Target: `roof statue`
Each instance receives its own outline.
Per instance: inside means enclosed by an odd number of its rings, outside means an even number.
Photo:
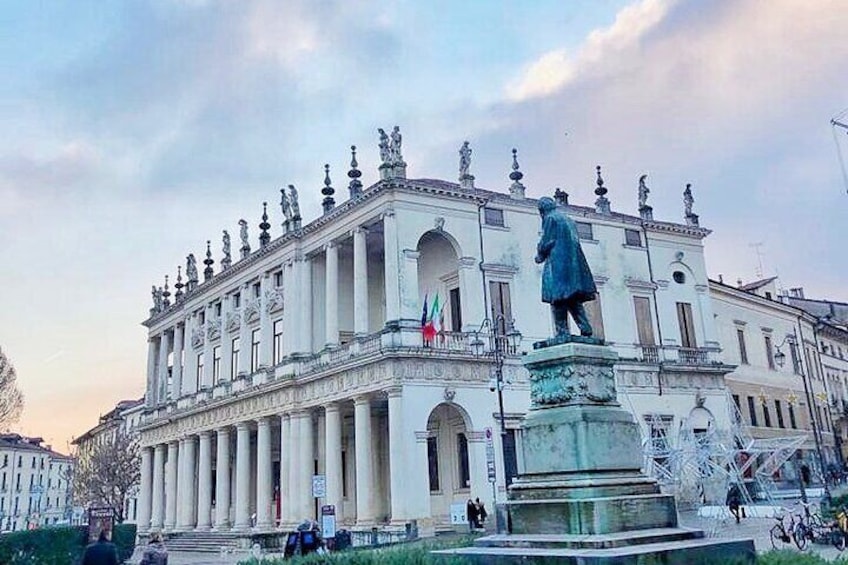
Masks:
[[[396,125],[391,132],[390,154],[391,160],[393,165],[398,165],[403,164],[402,147],[402,137],[398,126]]]
[[[468,141],[465,141],[459,150],[460,161],[459,159],[459,180],[462,187],[468,189],[474,189],[474,176],[470,174],[471,157],[472,151]]]
[[[537,204],[542,221],[543,234],[537,246],[536,263],[544,263],[542,278],[542,301],[551,305],[557,332],[553,339],[542,343],[549,345],[574,340],[568,329],[568,314],[573,317],[583,338],[592,337],[593,331],[583,303],[595,299],[597,290],[587,261],[582,250],[574,221],[558,208],[554,200],[549,197],[542,197]]]
[[[162,299],[162,290],[157,288],[155,285],[152,285],[152,291],[151,291],[153,302],[153,306],[151,309],[151,315],[161,312],[163,308]]]
[[[557,187],[554,192],[554,200],[558,206],[568,206],[568,201],[569,196],[561,187]]]
[[[691,184],[687,184],[683,194],[686,225],[698,227],[699,225],[699,216],[692,211],[694,199],[691,189]]]
[[[291,203],[286,193],[285,188],[280,188],[281,199],[280,204],[283,215],[285,219],[283,226],[284,227],[284,231],[288,231],[292,217],[292,212]]]
[[[638,193],[638,200],[640,217],[644,220],[653,220],[652,207],[647,204],[648,195],[650,191],[645,182],[648,175],[644,174],[639,178]]]
[[[390,166],[391,164],[391,156],[389,144],[390,142],[388,136],[383,128],[378,128],[379,138],[379,148],[381,161],[383,165]]]
[[[294,185],[288,185],[289,191],[289,198],[294,221],[297,225],[300,222],[301,218],[300,210],[299,205],[298,192]]]
[[[190,254],[187,256],[186,273],[188,283],[187,286],[187,291],[190,292],[195,288],[198,282],[198,273],[197,269],[196,260],[193,254]]]
[[[246,258],[250,253],[251,249],[248,239],[248,225],[245,219],[239,219],[240,232],[241,246],[240,251],[242,259]]]
[[[229,234],[227,230],[223,230],[223,240],[222,238],[223,246],[222,251],[224,256],[221,262],[222,270],[225,270],[231,267],[232,262],[231,255],[231,239]]]

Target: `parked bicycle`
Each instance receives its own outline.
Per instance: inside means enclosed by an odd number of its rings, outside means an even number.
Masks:
[[[844,550],[848,542],[845,532],[840,526],[838,521],[825,522],[819,513],[809,511],[813,503],[799,502],[805,512],[800,515],[792,533],[796,546],[803,551],[807,541],[820,544],[831,544],[840,551]]]
[[[793,535],[795,524],[793,515],[785,508],[780,507],[780,514],[773,516],[777,523],[773,525],[769,532],[771,544],[774,549],[779,549],[779,544],[789,544],[793,542]],[[789,520],[788,525],[784,522],[788,514]]]

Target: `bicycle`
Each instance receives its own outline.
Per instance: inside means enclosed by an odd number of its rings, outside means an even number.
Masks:
[[[793,532],[793,536],[796,546],[802,551],[806,545],[807,539],[813,543],[832,544],[840,551],[844,550],[847,542],[844,532],[838,527],[836,522],[825,523],[820,515],[816,512],[810,512],[811,503],[801,501],[800,504],[804,510],[803,515],[799,515],[799,521],[795,526]]]
[[[770,540],[773,548],[778,550],[778,545],[777,541],[779,541],[783,544],[789,544],[793,542],[794,518],[790,512],[788,512],[786,508],[781,507],[780,510],[786,512],[772,517],[778,522],[773,525],[769,532]],[[788,529],[784,523],[787,512],[789,515],[789,524]]]

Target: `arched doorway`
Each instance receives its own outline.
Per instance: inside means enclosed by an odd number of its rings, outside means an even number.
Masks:
[[[458,405],[453,403],[441,403],[431,411],[427,425],[427,455],[428,473],[431,502],[431,515],[436,523],[448,523],[450,519],[450,508],[452,503],[464,503],[470,497],[471,477],[469,450],[469,433],[471,426],[467,413]]]
[[[458,248],[452,237],[447,232],[432,230],[423,234],[419,240],[417,249],[420,254],[418,262],[418,283],[422,302],[427,297],[429,308],[428,317],[433,310],[433,305],[438,296],[439,308],[434,321],[440,330],[447,332],[461,332],[462,320],[460,286],[458,271],[459,259]]]

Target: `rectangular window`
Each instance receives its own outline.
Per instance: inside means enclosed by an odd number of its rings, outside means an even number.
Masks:
[[[737,337],[740,355],[740,360],[741,364],[749,364],[747,353],[745,338],[744,330],[737,328]]]
[[[734,416],[737,424],[741,422],[741,415],[742,411],[741,407],[740,398],[738,394],[733,394],[732,397],[736,408],[736,412]]]
[[[588,318],[593,330],[593,337],[603,340],[605,336],[604,324],[602,312],[602,306],[600,293],[597,293],[595,299],[584,303],[585,310]]]
[[[636,296],[633,300],[636,319],[638,342],[641,345],[647,345],[652,346],[656,344],[654,335],[651,312],[650,299],[646,297]]]
[[[638,247],[642,247],[642,243],[641,234],[638,230],[630,229],[625,229],[625,241],[626,245],[631,246]]]
[[[240,301],[241,297],[240,293],[234,293],[232,296],[233,307],[235,308],[239,308],[240,306]]]
[[[259,298],[261,294],[261,284],[258,282],[253,284],[253,294],[255,298]]]
[[[284,271],[280,270],[276,272],[275,272],[273,276],[274,284],[276,288],[279,288],[283,286],[283,272]]]
[[[199,324],[202,325],[205,323],[205,310],[201,310],[198,312],[198,316]]]
[[[769,369],[775,370],[774,354],[772,344],[772,340],[770,336],[766,335],[764,339],[765,344],[767,361]]]
[[[214,313],[216,318],[220,318],[222,314],[222,303],[219,301],[214,304]]]
[[[436,437],[428,437],[427,440],[428,465],[429,477],[429,486],[431,492],[435,492],[440,491],[439,476],[438,446]]]
[[[451,331],[456,332],[462,332],[461,300],[459,288],[454,288],[449,291],[451,322]]]
[[[203,354],[199,354],[197,357],[197,362],[196,385],[196,390],[201,390],[204,377],[204,371]]]
[[[457,450],[459,481],[460,488],[470,488],[470,473],[467,438],[464,432],[457,434]]]
[[[779,399],[775,399],[774,403],[775,405],[775,410],[777,417],[778,428],[785,428],[785,424],[782,409],[781,402]]]
[[[509,283],[504,282],[490,281],[489,285],[492,315],[492,320],[497,322],[499,326],[498,330],[504,337],[511,328],[510,324],[512,323],[511,302]]]
[[[575,222],[577,230],[578,238],[582,240],[594,241],[593,232],[593,227],[591,223],[577,221],[579,222]]]
[[[283,358],[283,320],[280,319],[273,322],[273,354],[274,364],[278,364],[282,362]]]
[[[685,348],[696,348],[697,344],[695,336],[694,322],[691,305],[690,303],[677,302],[677,312],[681,338],[681,346]]]
[[[484,222],[486,225],[503,227],[505,225],[504,218],[504,214],[503,210],[494,208],[484,207]]]
[[[341,453],[342,484],[342,497],[347,499],[348,493],[348,483],[347,476],[348,478],[347,467],[347,454],[344,449]]]
[[[789,342],[789,348],[792,361],[793,371],[795,374],[799,374],[799,368],[800,366],[799,361],[799,357],[797,347],[795,343]]]
[[[748,395],[747,401],[751,426],[758,426],[754,397]]]
[[[260,329],[256,329],[252,331],[251,338],[251,349],[250,368],[251,374],[255,372],[258,368],[259,364],[260,333]]]
[[[231,364],[230,371],[230,379],[234,380],[238,374],[239,368],[239,360],[240,338],[237,337],[232,340]]]
[[[767,427],[772,427],[771,422],[770,413],[767,402],[762,404],[764,422],[764,426]]]
[[[220,380],[221,350],[221,346],[220,345],[213,347],[213,385],[217,385]]]

